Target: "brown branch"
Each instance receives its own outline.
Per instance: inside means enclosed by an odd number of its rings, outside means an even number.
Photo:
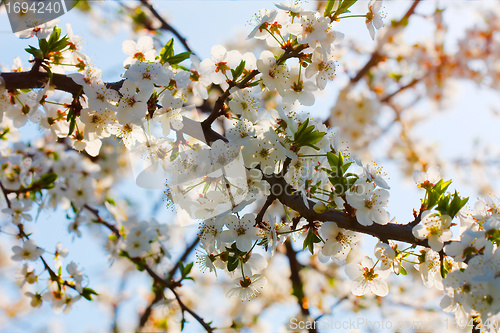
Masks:
[[[384,58],[379,52],[378,48],[372,53],[371,57],[362,69],[350,80],[351,84],[357,83],[371,68],[375,66]],[[402,18],[391,26],[393,32],[398,27],[406,25],[411,15],[413,15],[416,8],[420,1],[421,0],[415,0],[412,5]]]
[[[114,225],[106,221],[101,218],[97,209],[91,207],[87,204],[86,203],[83,207],[83,208],[91,212],[96,218],[96,222],[105,226],[117,237],[117,239],[121,237],[121,234],[118,228]]]
[[[284,204],[297,212],[303,217],[310,221],[334,222],[340,227],[346,229],[371,235],[382,240],[394,240],[422,246],[429,247],[427,240],[416,239],[412,233],[413,226],[408,224],[404,225],[401,224],[389,223],[385,225],[374,224],[370,226],[364,226],[358,223],[355,217],[351,217],[340,211],[330,211],[319,213],[306,206],[301,195],[296,192],[283,178],[275,175],[267,175],[263,174],[263,178],[271,184],[271,189],[280,189],[274,195]],[[314,202],[308,200],[310,207],[314,206]]]
[[[169,279],[172,279],[175,273],[180,266],[180,264],[184,262],[192,251],[195,249],[198,244],[200,240],[200,239],[197,234],[197,236],[192,242],[189,247],[186,248],[183,254],[176,263],[169,271],[167,275]]]
[[[293,248],[293,247],[289,237],[285,242],[286,252],[286,256],[288,257],[291,274],[290,277],[292,284],[293,295],[297,298],[297,302],[300,308],[302,314],[307,321],[310,317],[310,314],[307,303],[307,298],[305,297],[304,288],[302,280],[300,276],[300,272],[304,266],[297,260],[297,252]],[[317,332],[315,325],[313,325],[309,330],[310,333],[314,333]]]
[[[275,201],[276,197],[272,194],[267,197],[266,201],[257,215],[255,221],[255,226],[262,226],[262,222],[264,215],[267,210],[272,204]]]
[[[164,299],[163,289],[157,289],[155,293],[155,297],[144,311],[140,318],[138,327],[136,331],[140,332],[145,325],[149,318],[152,312],[153,307],[159,302]]]
[[[0,73],[0,75],[3,79],[5,83],[6,90],[21,89],[42,88],[48,83],[49,77],[47,73],[41,72],[30,72],[14,72]],[[53,74],[51,85],[55,87],[56,89],[70,93],[75,96],[81,92],[82,86],[76,83],[68,76],[61,74]]]
[[[198,315],[192,310],[184,304],[177,293],[174,289],[175,288],[170,288],[181,308],[183,312],[188,312],[192,316],[204,327],[207,332],[212,332],[215,330],[209,325],[211,324],[207,323]]]
[[[10,199],[8,197],[8,193],[2,182],[0,182],[0,189],[1,189],[7,204],[7,206],[9,209],[12,208]]]
[[[153,15],[156,18],[160,21],[161,25],[160,29],[170,31],[182,44],[187,51],[192,53],[195,54],[189,46],[186,39],[164,19],[158,12],[149,2],[148,0],[139,0]]]

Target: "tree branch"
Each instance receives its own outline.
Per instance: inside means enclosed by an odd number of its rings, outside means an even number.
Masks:
[[[166,30],[171,32],[182,44],[187,51],[192,53],[195,54],[188,44],[186,38],[185,38],[165,20],[149,2],[148,0],[139,0],[153,15],[156,18],[160,21],[161,25],[160,29]]]
[[[302,315],[307,319],[311,318],[307,303],[307,298],[305,297],[303,284],[302,280],[300,276],[300,272],[303,267],[297,259],[297,252],[293,248],[292,244],[289,238],[285,241],[286,255],[289,260],[291,274],[290,277],[292,284],[293,295],[296,296],[298,304],[300,308]],[[310,333],[314,333],[317,332],[315,325],[313,325],[309,330]]]
[[[353,84],[357,83],[370,69],[378,64],[384,57],[379,53],[378,46],[372,54],[371,57],[362,69],[352,78],[351,77],[350,83]],[[395,28],[406,25],[408,22],[410,16],[414,14],[415,9],[421,0],[415,0],[412,5],[403,17],[398,21],[392,24],[391,28],[395,31]]]

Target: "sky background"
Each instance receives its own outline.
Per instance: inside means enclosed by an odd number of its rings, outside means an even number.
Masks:
[[[442,155],[451,158],[461,157],[473,151],[473,142],[479,140],[496,146],[499,141],[498,120],[489,109],[500,102],[497,92],[484,92],[473,84],[457,82],[457,98],[451,106],[417,127],[417,133],[427,141],[439,144],[438,150]],[[186,38],[193,49],[202,59],[209,57],[211,46],[245,36],[253,29],[247,23],[258,10],[264,8],[273,9],[273,1],[184,1],[154,1],[156,6],[172,25]],[[94,65],[103,70],[103,80],[108,81],[118,81],[122,72],[122,62],[126,58],[121,49],[122,42],[133,37],[125,26],[119,24],[110,32],[89,25],[91,21],[76,9],[61,17],[60,27],[64,28],[67,23],[72,23],[74,34],[83,36],[84,47],[83,52],[89,55]],[[102,268],[110,265],[97,243],[90,247],[87,242],[94,238],[88,230],[82,239],[70,239],[66,230],[67,223],[63,214],[50,212],[41,216],[35,228],[40,245],[51,249],[60,240],[70,251],[70,257],[86,269],[92,280],[92,286],[106,285],[106,276],[92,275],[92,272],[102,272]],[[93,303],[80,301],[69,315],[54,315],[46,304],[42,311],[16,321],[11,328],[20,331],[30,331],[47,323],[51,324],[50,331],[74,332],[99,331],[109,327],[110,314]],[[389,176],[388,182],[391,187],[389,210],[399,223],[411,220],[412,209],[418,207],[422,192],[418,191],[411,180],[405,179],[391,161],[379,159],[378,163]],[[0,64],[11,67],[13,57],[20,56],[24,66],[28,68],[28,54],[23,51],[29,44],[37,45],[36,39],[20,40],[12,33],[5,12],[0,17]],[[457,1],[456,9],[449,10],[445,17],[453,26],[450,41],[447,45],[450,51],[456,50],[452,39],[462,34],[474,14],[470,7],[483,5],[473,2]],[[303,108],[325,119],[343,82],[333,82],[318,98],[314,108]],[[349,37],[360,39],[368,49],[373,45],[362,19],[349,19],[340,23],[337,28]],[[158,191],[144,191],[130,182],[123,185],[123,190],[133,194],[132,199],[145,203],[151,195],[157,200],[162,194]],[[421,25],[405,34],[409,41],[432,35],[432,29],[422,17],[415,17],[415,21],[421,21]],[[407,1],[392,1],[384,6],[389,18],[402,16],[411,3]],[[467,185],[457,179],[450,189],[457,188],[463,196],[471,196],[470,203],[475,203],[478,193],[474,186]],[[130,302],[121,310],[123,322],[135,323],[137,303]],[[10,291],[16,288],[7,276],[10,272],[4,272],[4,282],[0,287],[3,297],[17,297]],[[149,285],[148,279],[139,276],[127,283],[140,287],[137,293],[146,292]],[[352,11],[356,13],[365,13],[367,1],[361,1]],[[451,168],[447,168],[444,179],[456,178],[457,173]],[[38,132],[24,129],[22,133],[25,139]],[[434,5],[426,2],[417,10],[423,12]],[[427,114],[433,105],[422,105],[422,113]],[[490,179],[494,189],[499,190],[498,179]],[[184,51],[176,40],[176,52]],[[373,246],[375,240],[367,241],[367,248]],[[2,245],[3,251],[10,251],[10,246]],[[164,42],[172,37],[165,34]],[[101,13],[105,17],[112,13]],[[382,140],[381,145],[387,144]]]

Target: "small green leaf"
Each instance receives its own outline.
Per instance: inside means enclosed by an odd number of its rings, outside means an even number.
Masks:
[[[238,66],[233,70],[231,70],[233,78],[233,81],[236,81],[241,74],[242,74],[245,67],[246,62],[243,59]]]
[[[236,255],[230,256],[228,257],[228,261],[227,266],[229,272],[233,271],[238,267],[239,263],[239,256],[235,254]]]
[[[329,16],[333,9],[336,2],[340,0],[328,0],[325,8],[324,15],[325,17]]]
[[[169,58],[171,58],[174,54],[173,43],[174,45],[174,40],[173,38],[169,40],[161,50],[160,53],[160,62],[163,64],[165,64]]]
[[[57,180],[58,176],[56,173],[49,173],[41,176],[40,178],[36,183],[43,188],[48,189],[53,188],[54,186],[54,182]]]
[[[84,287],[81,293],[81,294],[83,297],[90,301],[92,301],[92,295],[94,295],[98,296],[99,294],[92,289],[90,288]]]
[[[320,237],[311,229],[309,229],[309,231],[304,241],[303,245],[303,249],[304,251],[307,247],[312,255],[313,253],[314,255],[314,244],[316,243],[320,243],[321,241]]]
[[[445,259],[441,260],[440,268],[440,272],[443,279],[445,278],[448,272],[445,267],[444,264],[444,260]]]
[[[335,15],[337,15],[337,16],[348,11],[349,8],[356,3],[357,0],[345,0],[338,6],[340,7],[336,10]]]
[[[185,60],[189,58],[192,53],[190,52],[184,52],[170,57],[166,59],[166,63],[167,62],[172,66],[174,66]]]

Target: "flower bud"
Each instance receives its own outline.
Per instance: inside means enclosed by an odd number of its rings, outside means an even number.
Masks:
[[[327,210],[327,206],[322,202],[317,202],[314,206],[313,208],[315,212],[320,213],[322,213],[326,211]]]

